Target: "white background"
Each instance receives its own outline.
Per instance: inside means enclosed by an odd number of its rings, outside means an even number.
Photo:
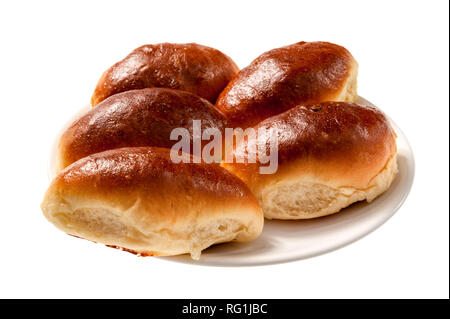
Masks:
[[[448,1],[257,1],[230,1],[217,1],[73,2],[71,6],[62,2],[1,2],[0,7],[1,172],[0,253],[0,297],[58,297],[243,298],[414,297],[449,297],[449,84]],[[360,64],[359,93],[379,106],[396,121],[408,137],[416,155],[416,178],[409,198],[393,218],[369,236],[343,249],[315,258],[287,264],[246,268],[211,268],[178,264],[155,258],[141,258],[65,235],[45,220],[38,207],[48,184],[46,167],[52,140],[62,124],[76,111],[88,102],[100,74],[108,67],[142,44],[164,42],[196,42],[217,48],[230,55],[242,68],[264,51],[303,40],[323,40],[341,44],[351,51]]]

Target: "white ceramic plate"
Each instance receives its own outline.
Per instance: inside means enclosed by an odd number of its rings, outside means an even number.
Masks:
[[[397,125],[391,121],[397,134],[398,158],[399,173],[388,191],[369,204],[365,202],[356,203],[336,214],[311,220],[287,221],[266,220],[263,232],[259,238],[249,243],[229,243],[212,246],[204,251],[198,261],[193,260],[187,255],[171,257],[157,257],[170,261],[199,265],[218,266],[246,266],[274,264],[298,260],[315,256],[338,249],[359,239],[376,229],[389,219],[400,207],[407,197],[413,183],[415,166],[412,150],[405,136]],[[49,163],[49,178],[54,177],[57,145],[61,131],[54,142]],[[63,128],[63,130],[74,120],[89,109],[85,108],[75,115],[71,119]],[[360,96],[356,103],[363,105],[374,105]]]

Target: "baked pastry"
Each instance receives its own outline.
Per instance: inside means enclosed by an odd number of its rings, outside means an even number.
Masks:
[[[92,96],[91,103],[94,106],[111,95],[130,90],[154,87],[162,87],[183,90],[193,93],[214,103],[220,93],[239,69],[235,63],[228,56],[213,48],[193,43],[183,44],[162,43],[153,45],[144,45],[131,52],[128,56],[105,71],[101,77]]]
[[[170,140],[171,131],[176,128],[185,128],[189,131],[191,149],[193,144],[193,120],[201,120],[201,129],[216,128],[223,132],[227,119],[206,100],[188,92],[162,88],[148,88],[150,89],[134,90],[125,92],[109,97],[72,124],[62,135],[59,141],[57,167],[58,171],[79,159],[95,153],[110,149],[132,146],[140,146],[171,147],[179,140]],[[202,147],[209,141],[203,140]],[[220,163],[221,156],[217,159]]]
[[[170,149],[139,147],[111,150],[89,156],[74,163],[58,174],[51,184],[45,195],[41,208],[46,218],[58,228],[71,235],[112,246],[117,247],[146,256],[164,256],[190,253],[194,259],[198,259],[202,250],[216,243],[232,241],[249,241],[258,237],[263,227],[263,214],[255,198],[243,182],[216,164],[173,163],[170,158]]]
[[[249,127],[269,117],[283,112],[297,105],[330,101],[339,101],[354,102],[357,97],[357,78],[358,64],[348,50],[338,45],[326,42],[300,42],[295,44],[279,48],[266,52],[253,61],[250,65],[240,71],[236,77],[231,81],[220,95],[216,103],[216,107],[223,112],[235,127]]]
[[[269,219],[308,219],[332,214],[357,201],[366,200],[370,202],[389,188],[397,173],[396,151],[396,136],[386,117],[377,109],[344,102],[324,102],[324,103],[295,107],[283,113],[266,120],[253,127],[261,132],[256,139],[245,140],[236,146],[233,155],[237,157],[246,157],[249,147],[265,145],[272,139],[278,139],[278,169],[275,174],[260,174],[259,169],[262,165],[257,157],[257,163],[223,163],[222,166],[242,179],[249,187],[255,195],[263,209],[265,217]],[[270,136],[271,129],[276,133]]]

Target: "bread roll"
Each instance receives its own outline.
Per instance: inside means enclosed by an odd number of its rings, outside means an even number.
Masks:
[[[112,95],[129,90],[153,87],[163,87],[188,91],[215,103],[218,96],[231,79],[239,70],[236,64],[226,55],[215,49],[193,43],[181,44],[162,43],[153,45],[144,45],[131,52],[128,56],[105,71],[101,77],[92,96],[91,102],[93,106]]]
[[[356,81],[358,68],[358,64],[350,53],[343,47],[327,42],[300,42],[295,44],[272,50],[261,55],[248,66],[240,71],[236,77],[230,82],[218,98],[216,105],[228,118],[234,126],[249,127],[269,117],[283,112],[297,105],[327,101],[341,101],[354,102],[357,97]]]
[[[222,166],[241,178],[249,187],[255,195],[263,209],[266,219],[308,219],[332,214],[357,201],[366,200],[370,202],[389,188],[397,172],[395,134],[388,121],[382,113],[376,109],[343,102],[325,102],[319,104],[295,107],[283,113],[266,120],[253,127],[257,130],[263,128],[267,131],[271,129],[277,130],[278,148],[278,171],[273,175],[264,175],[259,173],[260,163],[223,163]],[[245,156],[252,142],[262,146],[269,141],[270,134],[259,134],[257,140],[245,141],[237,146],[234,152],[234,156]]]
[[[41,207],[45,217],[57,227],[68,234],[116,247],[147,256],[164,256],[190,253],[194,259],[198,259],[202,250],[216,243],[232,241],[248,241],[256,238],[261,233],[263,225],[263,214],[255,198],[243,182],[216,164],[175,164],[170,160],[170,149],[140,147],[138,148],[123,148],[95,154],[79,160],[62,171],[52,182],[44,197]]]
[[[125,92],[109,97],[72,124],[62,135],[59,141],[57,167],[58,171],[79,159],[91,154],[110,149],[131,146],[143,146],[170,147],[178,141],[169,139],[173,128],[185,128],[189,131],[192,145],[193,133],[193,120],[201,120],[202,129],[216,128],[223,132],[226,120],[224,116],[208,101],[188,92],[161,88],[148,88],[150,89],[134,90]]]

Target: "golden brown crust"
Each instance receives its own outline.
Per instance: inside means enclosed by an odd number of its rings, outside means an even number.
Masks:
[[[259,167],[269,165],[257,163],[223,163],[222,166],[241,178],[251,189],[260,202],[267,217],[267,206],[274,204],[264,198],[265,194],[276,192],[278,197],[288,195],[279,193],[296,190],[300,193],[299,187],[307,187],[312,192],[314,187],[326,187],[327,191],[352,192],[362,191],[358,195],[359,200],[379,195],[389,186],[396,172],[396,162],[392,163],[381,179],[374,180],[386,168],[388,163],[395,158],[396,150],[395,134],[388,121],[382,113],[374,108],[343,102],[325,102],[323,103],[295,107],[281,114],[272,117],[253,127],[257,130],[264,128],[267,132],[270,128],[277,130],[278,146],[278,171],[271,175],[260,174]],[[249,145],[245,142],[236,147],[234,153],[236,157],[246,156]],[[262,134],[255,143],[268,143],[270,134]],[[304,216],[305,212],[298,212]],[[278,218],[271,215],[270,218]]]
[[[326,180],[334,180],[342,185],[353,185],[359,187],[364,187],[381,170],[396,151],[395,134],[385,116],[378,110],[372,107],[342,102],[326,102],[322,103],[295,107],[281,114],[272,117],[253,127],[257,131],[263,127],[266,131],[273,129],[278,130],[278,172],[274,175],[259,175],[259,164],[244,163],[222,164],[227,168],[242,178],[248,183],[252,181],[259,183],[263,179],[273,179],[275,175],[279,177],[293,170],[316,175]],[[247,145],[243,144],[237,146],[234,152],[236,156],[240,157],[247,152]],[[267,135],[258,137],[259,141],[266,141]]]
[[[222,131],[226,124],[226,118],[206,100],[187,92],[177,90],[160,88],[147,89],[128,91],[109,97],[72,124],[61,136],[58,153],[58,168],[62,169],[75,161],[88,155],[110,149],[131,146],[141,146],[170,147],[178,141],[170,140],[170,134],[173,128],[185,128],[190,132],[191,142],[193,137],[192,128],[193,120],[202,120],[202,129],[216,128]]]
[[[223,112],[234,125],[244,127],[251,126],[269,117],[283,112],[296,105],[326,101],[342,100],[352,102],[355,94],[351,94],[347,99],[344,90],[348,89],[348,81],[352,76],[356,82],[357,64],[351,54],[343,47],[327,42],[300,42],[295,44],[279,48],[266,52],[253,61],[250,65],[240,71],[236,77],[231,81],[220,95],[216,103],[216,107]]]
[[[216,164],[172,163],[170,156],[170,150],[161,148],[135,147],[111,150],[89,156],[74,163],[59,173],[52,182],[45,196],[42,206],[45,216],[59,228],[70,234],[109,245],[121,247],[143,254],[166,255],[200,251],[214,243],[232,240],[245,241],[256,238],[262,230],[263,220],[262,211],[252,193],[242,181]],[[223,231],[222,227],[229,227]]]
[[[192,43],[184,44],[161,43],[153,45],[144,45],[131,52],[128,56],[105,71],[98,83],[91,100],[93,106],[112,95],[129,90],[153,87],[162,87],[182,90],[190,92],[206,99],[214,103],[222,90],[239,70],[237,66],[228,56],[213,48]]]
[[[198,193],[205,197],[240,200],[252,200],[252,196],[245,184],[230,173],[216,164],[173,163],[170,157],[170,149],[150,147],[127,147],[94,154],[83,158],[68,167],[56,176],[52,184],[66,185],[88,194],[92,191],[106,195],[127,196],[123,191],[139,190],[145,196],[154,197],[158,194],[169,196],[179,196],[173,193],[173,187],[191,193]]]

